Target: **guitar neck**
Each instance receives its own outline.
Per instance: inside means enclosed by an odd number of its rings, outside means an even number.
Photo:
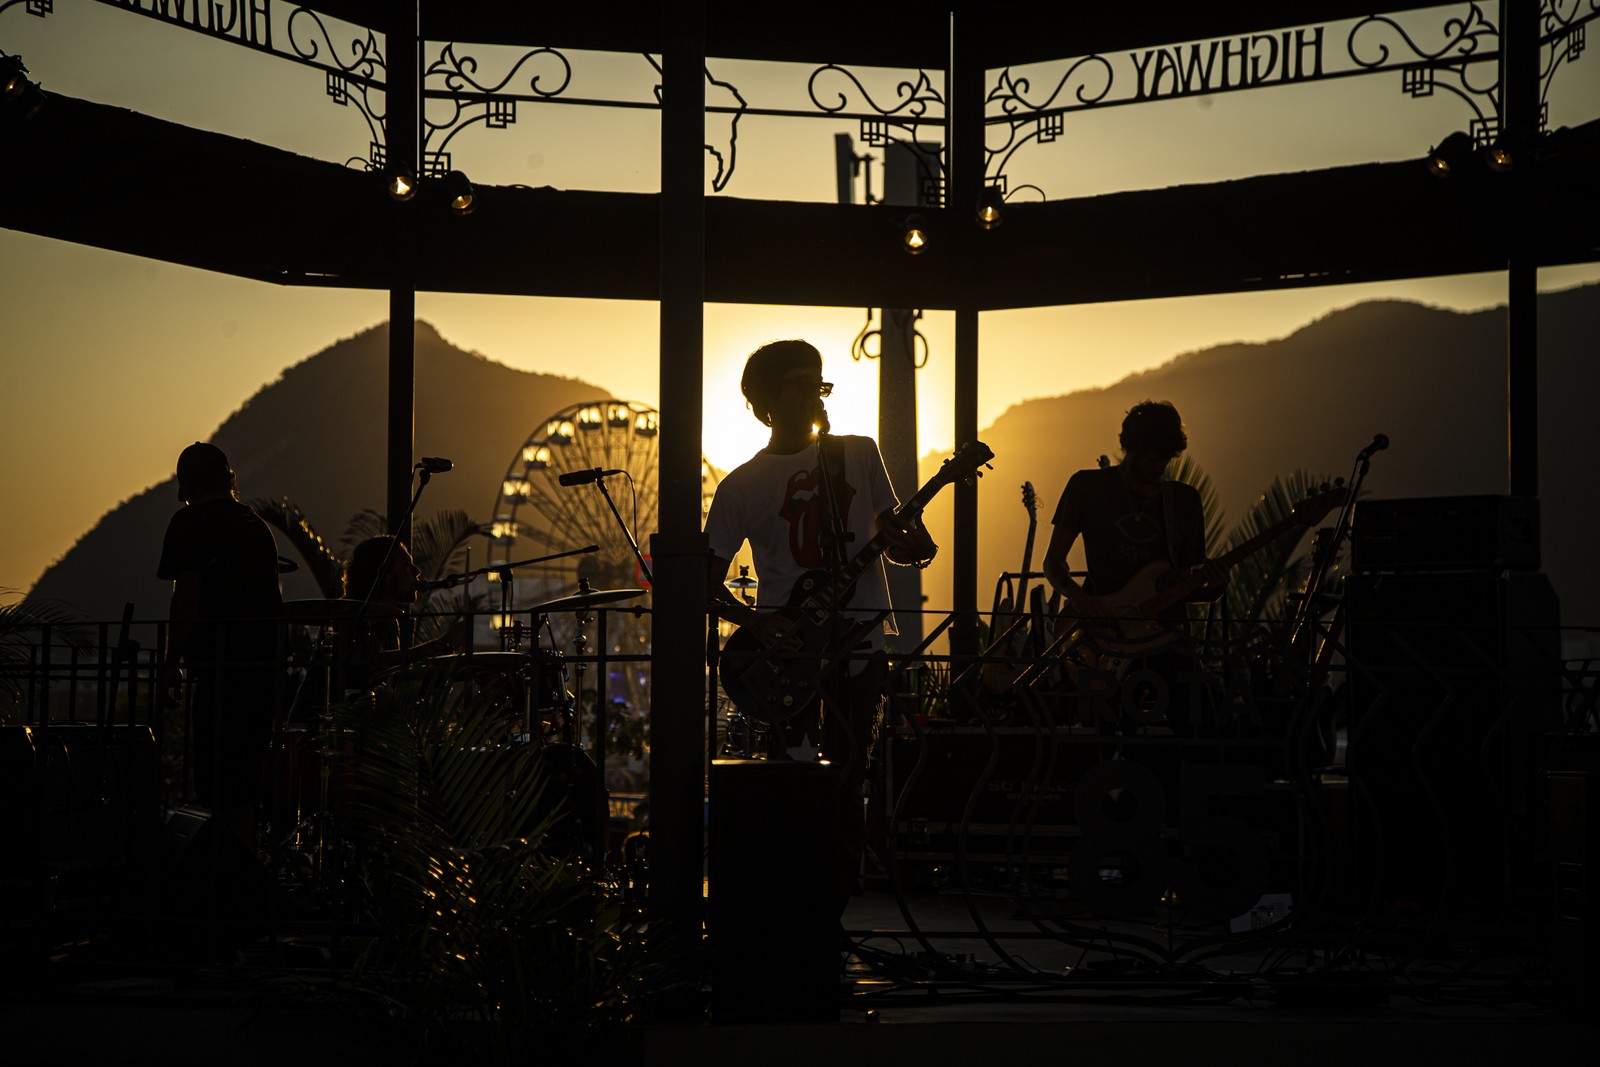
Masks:
[[[1278,523],[1250,538],[1219,558],[1219,562],[1229,569],[1248,557],[1295,525],[1302,524],[1302,520],[1292,515]],[[1199,576],[1191,573],[1175,580],[1160,593],[1142,606],[1152,616],[1157,615],[1197,590],[1203,583]]]
[[[881,528],[870,540],[825,583],[801,602],[801,607],[809,609],[833,604],[844,590],[848,590],[866,569],[883,555],[889,544],[889,532]],[[894,511],[894,515],[898,520],[920,513],[948,480],[935,476],[912,497]]]

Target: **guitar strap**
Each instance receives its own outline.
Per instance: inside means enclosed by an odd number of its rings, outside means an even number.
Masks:
[[[1176,570],[1180,565],[1178,547],[1179,543],[1175,517],[1173,482],[1169,480],[1163,480],[1161,484],[1161,504],[1167,544],[1168,562]]]
[[[840,447],[830,434],[818,434],[818,462],[823,490],[823,510],[825,524],[821,540],[824,559],[831,577],[837,578],[842,571],[847,558],[845,550],[846,537],[839,502],[839,486],[844,482],[843,459]]]

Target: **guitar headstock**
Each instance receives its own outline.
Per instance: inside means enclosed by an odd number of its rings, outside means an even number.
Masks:
[[[1324,482],[1317,493],[1301,501],[1294,506],[1292,513],[1293,520],[1298,524],[1309,526],[1317,524],[1331,511],[1344,505],[1349,500],[1349,490],[1344,484],[1343,478],[1338,478],[1331,484]]]
[[[975,479],[982,477],[982,468],[988,467],[995,454],[984,442],[975,440],[962,444],[951,458],[943,462],[940,475],[948,474],[949,481],[962,481],[968,484],[975,484]]]
[[[1031,481],[1025,481],[1022,486],[1022,503],[1032,521],[1037,518],[1037,496]]]

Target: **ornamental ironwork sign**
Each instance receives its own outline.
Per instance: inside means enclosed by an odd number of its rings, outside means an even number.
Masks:
[[[1469,109],[1468,130],[1480,145],[1497,136],[1501,121],[1501,30],[1486,5],[1475,2],[1413,10],[1320,25],[1300,26],[996,69],[987,75],[985,184],[1044,196],[1038,186],[1007,183],[1007,167],[1025,146],[1051,144],[1065,136],[1067,115],[1094,109],[1379,74],[1397,76],[1400,93],[1414,99],[1450,93]],[[385,164],[383,93],[387,78],[386,41],[373,29],[333,19],[303,4],[274,0],[96,0],[109,6],[320,70],[330,102],[361,114],[371,136],[367,157],[348,161],[372,169]],[[496,50],[492,62],[480,46],[424,41],[419,59],[421,174],[439,174],[451,169],[450,144],[467,127],[504,130],[516,124],[522,105],[559,104],[612,108],[660,108],[659,60],[644,56],[657,78],[651,92],[581,97],[572,93],[575,54],[547,46]],[[729,118],[705,144],[716,164],[712,191],[726,190],[735,172],[740,121],[746,115],[855,121],[867,146],[908,145],[938,170],[927,179],[932,204],[942,201],[947,104],[942,71],[896,72],[887,88],[879,69],[872,78],[833,63],[816,66],[785,64],[804,71],[805,107],[755,106],[732,81],[715,76],[707,65],[707,114]],[[1541,126],[1555,75],[1584,55],[1588,25],[1600,16],[1600,0],[1542,0],[1539,17]],[[0,0],[0,15],[15,8],[42,19],[54,11],[53,0]]]

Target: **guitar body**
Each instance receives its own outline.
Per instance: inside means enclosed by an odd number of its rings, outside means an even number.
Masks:
[[[802,713],[816,701],[825,680],[848,662],[848,654],[863,638],[870,626],[882,624],[876,619],[860,620],[841,615],[836,609],[847,601],[864,569],[877,561],[889,546],[888,532],[881,530],[834,574],[815,570],[800,577],[790,595],[790,607],[783,612],[792,622],[774,648],[766,647],[753,627],[740,627],[725,641],[719,671],[722,688],[742,715],[771,724],[782,723]],[[975,477],[994,454],[980,440],[964,444],[916,494],[895,511],[901,521],[919,514],[938,491],[951,482]]]
[[[1174,643],[1181,634],[1162,622],[1161,614],[1199,589],[1202,583],[1197,575],[1173,568],[1169,562],[1159,559],[1138,570],[1118,592],[1096,598],[1112,618],[1092,621],[1063,615],[1056,635],[1066,648],[1061,657],[1061,669],[1076,684],[1085,670],[1108,671],[1120,679],[1127,673],[1134,660],[1160,651]],[[1287,518],[1234,547],[1217,561],[1229,569],[1294,526],[1310,527],[1347,498],[1347,492],[1338,484],[1298,504]]]
[[[1109,620],[1088,620],[1064,614],[1058,623],[1057,638],[1070,637],[1062,663],[1068,677],[1076,684],[1085,670],[1108,672],[1120,679],[1126,674],[1134,660],[1160,651],[1177,641],[1180,634],[1157,617],[1159,609],[1155,604],[1177,575],[1167,561],[1155,561],[1142,568],[1117,592],[1098,598],[1101,604],[1112,616]]]
[[[818,698],[823,680],[828,677],[835,662],[866,635],[868,624],[831,616],[808,626],[806,615],[794,619],[785,637],[800,641],[800,648],[787,651],[767,650],[751,627],[741,627],[728,638],[722,651],[719,670],[723,689],[743,715],[770,724],[780,724],[806,711]]]

